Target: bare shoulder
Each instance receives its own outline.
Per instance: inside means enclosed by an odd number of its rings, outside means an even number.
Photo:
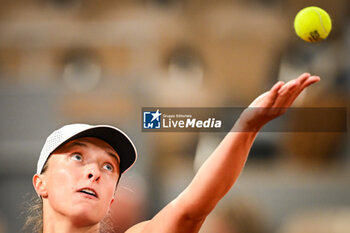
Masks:
[[[140,233],[142,232],[149,221],[145,221],[141,222],[135,225],[128,229],[125,233]]]

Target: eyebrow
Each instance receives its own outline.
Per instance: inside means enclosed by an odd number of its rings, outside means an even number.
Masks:
[[[88,147],[85,143],[79,142],[72,142],[72,143],[68,145],[68,147],[79,146],[87,148]],[[120,163],[120,161],[119,156],[118,156],[115,154],[109,151],[107,151],[107,154],[114,158],[115,158],[118,163],[119,165]]]

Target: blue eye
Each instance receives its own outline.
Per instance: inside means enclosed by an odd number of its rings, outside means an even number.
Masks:
[[[113,171],[113,166],[110,164],[108,163],[104,165],[103,168],[109,171]]]
[[[82,155],[76,153],[71,156],[71,157],[73,160],[80,161],[83,159],[82,156]]]

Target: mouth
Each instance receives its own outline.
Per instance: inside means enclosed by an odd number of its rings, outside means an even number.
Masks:
[[[98,198],[98,195],[96,191],[90,188],[85,188],[78,190],[78,192],[86,194],[92,197],[94,197]]]

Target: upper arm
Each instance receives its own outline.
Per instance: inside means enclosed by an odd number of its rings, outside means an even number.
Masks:
[[[129,229],[126,233],[150,233],[148,232],[157,233],[165,233],[163,232],[172,233],[193,233],[198,232],[204,221],[206,217],[200,218],[194,218],[186,212],[186,208],[183,207],[177,198],[166,206],[156,215],[150,220],[145,222],[140,223]]]
[[[136,233],[143,232],[143,230],[148,223],[150,221],[143,221],[145,222],[141,222],[135,225],[128,229],[125,233]]]

